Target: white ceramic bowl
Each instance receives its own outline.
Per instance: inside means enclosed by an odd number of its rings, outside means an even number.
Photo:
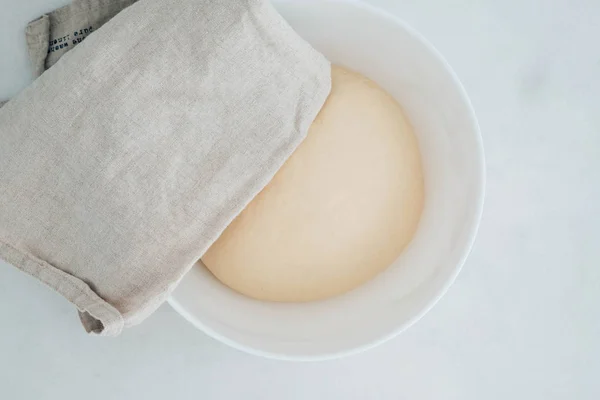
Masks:
[[[484,160],[482,143],[476,119],[465,91],[449,66],[435,49],[403,22],[383,12],[361,3],[333,1],[319,2],[294,1],[276,3],[277,8],[298,33],[332,61],[362,73],[377,82],[394,96],[405,109],[417,135],[424,165],[426,198],[424,212],[415,238],[397,261],[373,280],[347,294],[323,301],[304,303],[276,303],[256,301],[239,294],[221,284],[201,265],[195,266],[183,279],[169,301],[176,310],[197,327],[216,339],[246,352],[273,358],[293,360],[327,359],[358,352],[376,345],[398,334],[423,316],[441,297],[456,277],[473,244],[482,210],[484,194]]]

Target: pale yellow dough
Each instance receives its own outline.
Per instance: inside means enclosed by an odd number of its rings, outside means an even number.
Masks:
[[[241,293],[257,299],[287,302],[300,302],[327,298],[350,290],[369,280],[392,263],[400,254],[414,234],[423,208],[424,192],[421,161],[416,138],[398,103],[378,85],[359,74],[334,66],[332,70],[332,91],[320,113],[312,125],[306,138],[266,187],[230,225],[202,259],[210,271],[224,284]]]

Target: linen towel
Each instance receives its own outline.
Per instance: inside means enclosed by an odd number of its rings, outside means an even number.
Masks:
[[[83,325],[91,333],[116,336],[123,328],[141,322],[162,303],[184,275],[242,209],[261,190],[300,143],[330,91],[330,64],[322,55],[301,39],[267,1],[141,0],[128,7],[62,57],[33,84],[0,109],[0,257],[51,286],[78,307]]]

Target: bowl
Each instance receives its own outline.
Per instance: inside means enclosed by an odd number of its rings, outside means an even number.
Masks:
[[[304,303],[279,303],[258,301],[239,294],[220,283],[200,262],[189,271],[172,294],[169,303],[185,318],[207,334],[226,344],[249,353],[272,358],[291,360],[322,360],[360,352],[390,339],[416,322],[439,300],[457,276],[474,242],[483,207],[485,176],[484,158],[481,137],[474,113],[464,89],[446,61],[426,40],[400,20],[380,10],[359,2],[323,1],[287,1],[274,3],[276,7],[298,33],[333,62],[357,71],[374,80],[394,96],[403,107],[415,130],[422,155],[426,196],[423,214],[414,238],[401,255],[391,266],[367,283],[347,293],[327,300]]]

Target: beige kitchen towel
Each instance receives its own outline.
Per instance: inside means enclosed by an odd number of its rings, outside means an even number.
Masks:
[[[125,327],[141,322],[162,303],[184,275],[238,213],[265,186],[303,138],[330,91],[330,66],[327,60],[299,37],[266,0],[221,1],[199,0],[139,0],[94,32],[0,110],[0,257],[51,286],[79,308],[81,320],[88,331],[105,335],[116,335]]]

